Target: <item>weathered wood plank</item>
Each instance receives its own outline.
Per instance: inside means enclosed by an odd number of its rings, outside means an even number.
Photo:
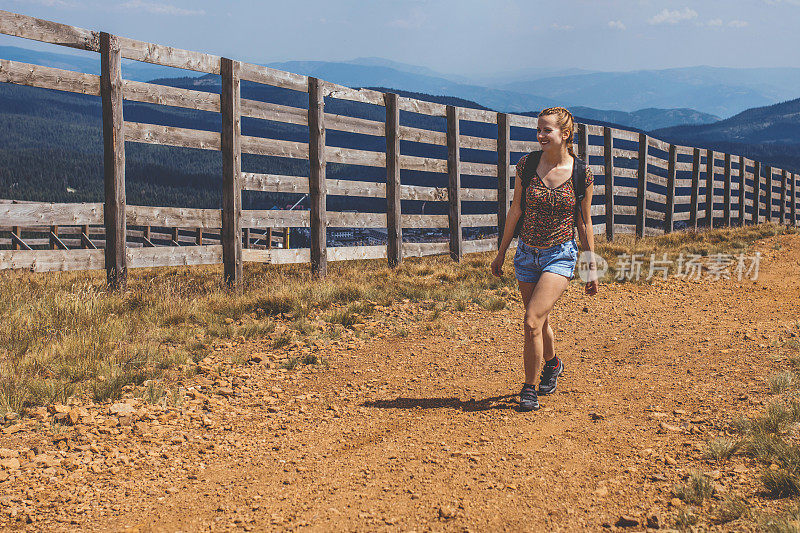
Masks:
[[[669,143],[660,140],[652,137],[648,137],[648,142],[651,147],[667,152],[669,151]]]
[[[496,112],[488,110],[482,110],[473,108],[459,107],[459,114],[460,120],[465,120],[470,121],[487,123],[492,124],[496,124]]]
[[[165,247],[139,248],[128,248],[126,252],[129,268],[165,267],[170,266],[191,266],[196,265],[219,264],[223,262],[223,256],[222,245],[203,245],[205,246]]]
[[[335,130],[368,135],[381,136],[385,136],[385,123],[343,115],[325,113],[325,120],[326,128]]]
[[[403,213],[401,218],[403,228],[449,228],[449,220],[448,215],[427,215],[407,214]]]
[[[387,228],[387,219],[385,213],[361,213],[339,212],[328,212],[328,227],[365,228]]]
[[[221,235],[224,271],[224,280],[229,286],[238,287],[242,280],[242,250],[241,213],[242,209],[241,190],[242,181],[241,172],[241,120],[239,63],[227,58],[221,58],[221,112],[222,116],[221,139],[221,148],[223,164],[222,227]]]
[[[447,171],[447,160],[420,157],[404,155],[400,155],[400,163],[402,169],[431,172],[446,173]]]
[[[675,192],[676,164],[677,160],[677,151],[674,145],[669,145],[668,169],[665,212],[664,219],[664,233],[671,233],[674,228],[673,216],[674,214]]]
[[[283,175],[252,173],[242,173],[242,189],[247,190],[270,192],[301,193],[309,193],[308,177]]]
[[[448,174],[448,193],[449,215],[450,249],[451,258],[456,261],[461,261],[463,254],[462,243],[463,239],[462,232],[461,197],[461,172],[469,172],[467,164],[463,164],[460,159],[460,132],[459,107],[448,105],[446,112],[447,116]],[[496,173],[496,168],[491,169]]]
[[[241,99],[241,112],[243,116],[260,119],[306,126],[308,123],[307,110],[300,108],[265,102],[247,99]]]
[[[138,206],[128,205],[126,212],[127,225],[145,226],[196,228],[213,229],[220,228],[222,223],[221,210],[211,209],[183,208],[173,207]]]
[[[240,72],[240,79],[303,92],[308,92],[308,80],[307,76],[283,71],[259,65],[248,63],[241,63]]]
[[[449,242],[434,242],[432,243],[403,243],[403,253],[404,257],[419,257],[431,255],[449,254]]]
[[[0,59],[0,82],[84,94],[100,96],[100,77],[95,75],[79,73],[60,69]]]
[[[480,137],[462,135],[460,138],[460,147],[462,148],[482,150],[495,151],[497,150],[497,139],[492,139]]]
[[[341,247],[331,247],[328,251],[329,261],[362,260],[387,259],[387,250],[385,246],[381,245],[376,246],[363,246]]]
[[[399,131],[400,139],[404,141],[418,142],[442,146],[446,146],[446,134],[447,133],[406,126],[399,126]]]
[[[509,144],[511,152],[516,152],[527,153],[535,151],[541,151],[541,147],[538,141],[529,141],[511,140]]]
[[[655,166],[664,170],[668,170],[668,161],[652,155],[648,155],[648,159],[647,161],[649,165]]]
[[[510,126],[517,127],[532,129],[537,129],[538,125],[538,118],[523,115],[509,114],[509,122]]]
[[[693,152],[692,171],[690,201],[690,226],[696,231],[699,218],[698,210],[699,208],[699,193],[700,171],[700,165],[701,157],[699,148],[694,148]]]
[[[99,33],[81,28],[70,26],[7,11],[0,10],[0,33],[13,36],[84,50],[99,52],[100,48]]]
[[[123,117],[123,100],[120,45],[117,37],[104,32],[100,36],[101,68],[101,91],[104,150],[104,220],[106,244],[105,249],[105,263],[108,285],[115,290],[124,290],[127,282],[126,231],[125,146],[126,127]]]
[[[498,201],[498,191],[494,189],[470,188],[461,188],[461,197],[462,201],[490,201],[494,202]],[[512,199],[509,198],[509,204]]]
[[[448,201],[447,188],[443,187],[429,187],[409,185],[401,185],[400,188],[401,199],[406,200],[439,201]],[[466,189],[462,191],[469,191],[473,189]]]
[[[384,106],[383,94],[382,92],[366,89],[355,89],[330,82],[320,80],[322,85],[323,95],[327,97],[352,101],[366,103],[380,106]]]
[[[220,112],[220,95],[211,93],[129,80],[123,80],[123,96],[125,100],[177,107],[214,112]]]
[[[105,263],[104,251],[93,249],[79,250],[0,250],[0,270],[11,269],[21,269],[36,272],[46,272],[80,270],[103,270]]]
[[[247,262],[255,262],[277,264],[285,264],[310,263],[310,249],[306,248],[298,249],[274,249],[263,250],[253,249],[243,250],[243,260]]]
[[[220,133],[207,131],[150,124],[130,122],[125,122],[125,141],[152,144],[211,150],[220,150]]]
[[[725,226],[731,226],[731,167],[732,169],[731,160],[731,154],[725,152],[724,157],[724,169],[723,202],[723,220],[722,224]]]
[[[220,74],[220,57],[199,52],[185,50],[123,37],[118,37],[122,56],[129,59],[165,66],[214,74]]]
[[[402,260],[402,239],[401,208],[402,190],[400,172],[400,135],[398,94],[389,93],[384,96],[386,112],[385,117],[386,151],[386,179],[385,194],[387,201],[387,238],[386,255],[390,267],[394,269]]]
[[[618,148],[614,148],[612,151],[613,157],[628,159],[638,159],[638,151],[634,150],[624,149]]]
[[[460,161],[460,173],[466,175],[473,175],[491,177],[497,177],[497,165]]]
[[[103,203],[83,203],[79,204],[55,203],[21,203],[19,204],[0,204],[0,220],[4,225],[15,226],[58,225],[69,225],[102,224],[104,219]]]
[[[706,207],[705,205],[706,213],[706,224],[709,229],[713,228],[713,189],[715,160],[715,155],[713,150],[706,150]]]
[[[497,248],[502,241],[506,223],[509,207],[513,197],[511,187],[510,156],[510,130],[509,115],[505,113],[497,113],[497,120],[498,129],[497,138],[498,161],[497,166],[498,185],[496,193],[496,199],[498,203],[498,239],[495,245]]]
[[[464,253],[477,253],[498,250],[498,242],[494,239],[476,239],[474,240],[465,240],[463,244],[464,248]]]
[[[385,167],[385,153],[381,152],[361,150],[341,147],[326,146],[326,153],[327,161],[333,163],[347,164],[380,167]]]
[[[605,191],[612,191],[612,194],[605,194],[606,216],[606,239],[612,242],[614,235],[614,198],[613,191],[615,190],[614,183],[614,164],[612,155],[613,151],[613,141],[612,128],[608,127],[603,127],[604,147],[603,151],[604,161]]]
[[[615,139],[619,139],[624,140],[636,142],[639,140],[639,133],[632,131],[613,128],[612,133]],[[634,156],[635,158],[635,151]]]
[[[242,135],[241,140],[242,152],[251,154],[299,159],[307,159],[309,156],[309,145],[306,143]]]
[[[497,214],[461,214],[461,221],[462,227],[497,227]]]
[[[265,228],[310,227],[311,220],[309,211],[269,210],[242,210],[242,214],[241,223],[242,227],[259,228]]]
[[[329,195],[354,196],[376,198],[386,198],[386,183],[366,182],[350,180],[342,180],[326,179],[327,193]]]
[[[446,107],[445,105],[432,102],[428,102],[405,97],[399,97],[398,104],[400,110],[433,116],[446,117]]]
[[[310,244],[312,272],[318,276],[325,276],[327,272],[327,254],[326,245],[327,229],[329,221],[326,206],[327,191],[326,182],[326,162],[330,160],[326,147],[325,114],[324,107],[325,81],[310,77],[308,81],[308,95],[309,155],[310,175],[309,179],[311,240]]]

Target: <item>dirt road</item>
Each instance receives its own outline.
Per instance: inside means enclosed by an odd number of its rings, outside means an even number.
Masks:
[[[57,433],[26,421],[0,437],[0,447],[9,459],[17,449],[20,467],[5,470],[0,482],[0,526],[31,529],[248,530],[526,531],[623,529],[622,515],[639,523],[627,531],[667,525],[684,504],[675,500],[672,490],[692,469],[711,473],[719,493],[739,493],[758,509],[779,510],[785,504],[759,495],[758,466],[742,456],[720,466],[702,460],[707,440],[723,434],[730,419],[760,410],[769,393],[765,378],[784,367],[790,349],[781,343],[800,333],[800,235],[783,235],[764,240],[755,247],[762,252],[759,280],[686,281],[673,278],[651,284],[605,284],[596,298],[584,295],[580,284],[572,284],[551,315],[557,340],[556,351],[567,365],[556,394],[542,399],[543,409],[527,414],[514,410],[521,379],[521,306],[518,299],[497,313],[476,307],[438,318],[443,325],[432,327],[431,311],[409,303],[376,313],[377,327],[395,317],[407,320],[407,336],[387,327],[387,334],[360,345],[343,345],[327,350],[328,367],[308,366],[289,371],[270,366],[266,347],[252,344],[228,349],[257,355],[250,364],[226,365],[224,347],[203,363],[205,372],[186,384],[190,398],[182,408],[160,408],[133,401],[131,412],[97,410]],[[732,523],[720,529],[749,528]]]

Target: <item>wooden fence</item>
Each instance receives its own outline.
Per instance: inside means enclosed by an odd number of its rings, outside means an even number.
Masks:
[[[0,33],[100,53],[101,76],[0,59],[0,82],[100,96],[102,102],[105,202],[93,204],[49,204],[5,201],[0,204],[0,230],[6,229],[8,250],[0,250],[0,269],[23,268],[38,271],[106,268],[110,285],[124,286],[128,268],[223,263],[225,280],[234,285],[241,280],[242,261],[275,263],[310,262],[315,273],[325,275],[328,261],[383,258],[395,266],[403,257],[448,253],[457,261],[466,253],[496,249],[512,196],[513,160],[540,148],[535,139],[536,119],[532,117],[450,106],[366,90],[357,90],[309,77],[211,55],[148,43],[0,11]],[[743,225],[765,220],[797,225],[798,175],[730,154],[669,144],[641,133],[595,125],[577,124],[577,153],[588,161],[596,178],[591,212],[595,231],[612,240],[617,233],[653,235],[685,228]],[[221,151],[223,166],[222,210],[127,205],[125,193],[125,141]],[[121,58],[217,75],[222,79],[220,94],[125,80],[122,75]],[[123,121],[123,100],[220,113],[221,132]],[[309,194],[310,210],[242,210],[242,190]],[[308,161],[308,177],[242,172],[242,153]],[[387,244],[374,246],[326,247],[328,228],[386,228]],[[242,135],[242,117],[307,127],[308,142]],[[241,98],[242,80],[307,94],[307,108]],[[327,209],[327,195],[385,199],[385,212],[336,212]],[[382,177],[377,181],[326,179],[327,163],[376,168]],[[310,227],[310,248],[273,247],[272,228]],[[326,143],[327,130],[386,140],[378,151]],[[404,242],[404,228],[449,228],[449,242]],[[381,113],[383,120],[328,112],[325,108],[344,100]],[[410,185],[400,179],[410,172],[446,177],[446,186]],[[414,201],[447,204],[447,214],[417,214],[403,207]],[[498,238],[465,240],[463,228],[485,228]],[[413,155],[417,146],[446,148],[446,157]],[[423,128],[409,125],[409,117],[437,122],[443,127]],[[461,202],[472,202],[490,213],[466,214]],[[481,179],[491,187],[462,187],[464,177]],[[268,244],[253,247],[255,232]],[[50,249],[32,249],[35,243]]]

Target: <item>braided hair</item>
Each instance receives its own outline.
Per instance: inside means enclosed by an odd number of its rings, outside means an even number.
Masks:
[[[573,158],[578,158],[573,151],[574,133],[574,118],[570,111],[563,107],[551,107],[542,110],[537,117],[553,115],[557,116],[557,122],[560,129],[568,132],[568,138],[566,139],[567,149],[569,153]]]

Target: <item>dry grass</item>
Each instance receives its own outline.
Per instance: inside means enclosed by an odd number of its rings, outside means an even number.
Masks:
[[[511,252],[507,255],[503,277],[495,278],[488,271],[494,252],[471,255],[459,264],[445,256],[407,259],[396,269],[389,269],[383,261],[359,261],[329,264],[329,275],[321,280],[312,276],[307,265],[266,266],[245,264],[243,290],[231,293],[221,282],[221,266],[132,270],[126,293],[107,292],[104,272],[46,273],[0,272],[0,411],[23,412],[30,407],[64,401],[77,393],[102,401],[119,397],[125,388],[133,386],[153,400],[158,391],[149,384],[159,380],[166,370],[193,373],[194,363],[209,355],[214,339],[246,339],[268,338],[275,348],[306,338],[337,337],[340,328],[353,326],[372,314],[376,305],[389,305],[404,300],[422,303],[435,310],[429,322],[444,328],[439,313],[446,310],[462,311],[474,303],[494,312],[506,307],[508,294],[516,291]],[[792,230],[768,224],[752,227],[704,232],[686,232],[638,240],[624,235],[611,244],[597,238],[597,252],[608,259],[619,253],[736,253],[757,239]],[[402,328],[395,333],[407,336],[408,331]]]

